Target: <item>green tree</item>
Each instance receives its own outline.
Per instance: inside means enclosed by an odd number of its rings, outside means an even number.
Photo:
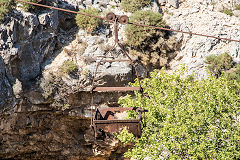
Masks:
[[[130,107],[142,107],[142,102],[145,104],[144,108],[149,110],[145,120],[147,124],[143,131],[141,138],[135,141],[134,148],[125,153],[125,157],[132,157],[138,159],[142,159],[146,158],[153,159],[240,159],[240,128],[239,124],[240,88],[240,84],[233,80],[229,80],[224,76],[217,78],[214,76],[209,76],[207,79],[199,80],[193,75],[184,76],[184,71],[180,71],[172,74],[167,74],[164,70],[151,72],[151,78],[147,78],[142,81],[143,93],[143,97],[137,92],[135,100],[130,96],[118,100],[123,106]],[[132,85],[137,85],[137,81],[136,83]]]

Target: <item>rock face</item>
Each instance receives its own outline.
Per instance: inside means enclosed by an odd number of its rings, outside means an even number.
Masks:
[[[74,15],[47,9],[39,9],[31,13],[16,9],[11,12],[0,26],[0,145],[0,159],[120,159],[128,147],[111,138],[105,141],[95,141],[89,127],[93,108],[103,106],[107,107],[118,106],[118,98],[128,93],[107,93],[91,94],[90,91],[96,64],[106,52],[114,43],[114,38],[111,31],[111,26],[100,27],[96,32],[90,35],[76,27]],[[218,12],[218,8],[231,8],[230,4],[223,0],[218,5],[206,0],[191,0],[187,1],[175,0],[159,0],[160,8],[156,0],[150,8],[143,8],[158,11],[163,11],[165,20],[171,28],[184,31],[235,39],[240,40],[239,18]],[[197,72],[200,78],[206,77],[204,59],[207,55],[228,52],[233,56],[235,62],[239,62],[240,43],[223,41],[215,39],[178,33],[173,33],[181,50],[175,53],[176,57],[169,64],[173,71],[179,68],[182,64],[186,64],[191,72]],[[135,79],[133,67],[127,62],[110,62],[100,65],[96,78],[95,86],[124,86]],[[58,7],[75,10],[93,6],[103,12],[110,9],[115,13],[120,15],[125,14],[120,8],[119,1],[62,0]],[[137,65],[139,76],[144,77],[148,74],[146,70],[142,65]],[[120,59],[125,58],[117,47],[110,55]],[[126,38],[123,33],[125,26],[120,24],[119,39],[122,43]],[[137,61],[136,57],[132,56],[133,61]],[[51,3],[56,4],[54,0],[50,0]]]
[[[12,88],[6,74],[5,66],[3,62],[3,60],[0,56],[0,106],[1,106],[3,107],[0,107],[0,113],[4,110],[7,108],[3,106],[5,106],[9,105],[13,105],[13,101],[14,101]]]
[[[166,20],[171,28],[184,31],[219,37],[232,39],[239,40],[240,32],[240,27],[239,18],[234,16],[230,16],[220,12],[215,11],[213,7],[214,4],[207,1],[197,1],[189,1],[181,3],[179,10],[169,9],[168,12],[173,14],[170,16],[165,15]],[[179,37],[183,37],[183,42],[180,50],[178,54],[175,58],[170,64],[173,70],[179,69],[180,64],[184,64],[189,67],[190,73],[194,72],[198,75],[200,79],[206,77],[207,75],[205,67],[206,65],[204,62],[206,56],[213,54],[217,55],[225,52],[229,53],[237,64],[240,60],[239,54],[240,48],[240,42],[233,42],[198,36],[186,34],[177,33],[176,36]],[[224,5],[226,1],[218,4],[220,5]]]
[[[168,4],[174,7],[174,8],[178,8],[179,6],[179,1],[177,0],[168,0]]]
[[[58,11],[51,11],[48,13],[44,13],[39,15],[39,17],[33,14],[29,13],[24,13],[16,12],[15,17],[11,17],[7,22],[6,20],[4,24],[1,24],[1,28],[3,31],[0,35],[5,44],[1,46],[3,48],[2,53],[4,60],[8,67],[8,71],[10,74],[12,79],[15,77],[21,81],[26,83],[32,79],[36,78],[40,73],[42,65],[46,57],[52,54],[54,48],[56,44],[56,33],[58,25]]]
[[[106,28],[102,28],[94,35],[88,35],[82,30],[78,31],[74,19],[76,15],[45,9],[34,10],[33,13],[23,11],[17,8],[6,17],[4,22],[0,26],[0,118],[0,159],[112,159],[119,159],[129,146],[125,146],[116,140],[108,140],[104,142],[94,141],[92,132],[89,128],[91,119],[91,113],[93,106],[118,106],[117,102],[120,96],[124,96],[128,93],[114,93],[90,94],[90,88],[98,59],[92,57],[103,56],[108,47],[113,44],[114,40],[110,38],[110,30]],[[107,63],[100,66],[95,85],[110,86],[123,86],[134,80],[135,76],[132,66],[128,63],[117,62],[113,63]],[[99,6],[103,9],[109,7],[108,1],[71,1],[67,0],[61,2],[58,7],[69,9],[85,8],[86,4]],[[63,66],[65,61],[71,61],[77,69],[72,72],[65,72],[67,66]],[[118,53],[117,58],[123,58],[116,49],[113,54]],[[143,74],[144,70],[139,66],[137,67],[143,71],[139,74]],[[54,1],[49,1],[49,3],[54,3]],[[91,100],[93,96],[93,103]]]

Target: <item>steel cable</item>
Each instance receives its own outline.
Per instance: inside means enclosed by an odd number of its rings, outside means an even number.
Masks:
[[[189,32],[178,30],[165,28],[154,26],[147,25],[135,23],[128,22],[128,24],[136,25],[137,26],[146,27],[162,30],[176,32],[187,34],[200,36],[212,38],[223,40],[231,41],[240,42],[240,40],[236,40],[227,38],[224,38],[213,36],[202,34],[195,33]],[[16,0],[16,1],[29,4],[32,5],[43,7],[47,8],[52,9],[58,10],[71,13],[83,15],[97,18],[101,19],[105,21],[110,21],[105,18],[106,17],[97,16],[85,13],[78,12],[70,10],[59,8],[51,6],[41,4],[30,2],[29,2],[22,0]]]

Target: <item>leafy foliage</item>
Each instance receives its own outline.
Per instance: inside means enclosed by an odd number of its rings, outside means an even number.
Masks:
[[[5,15],[8,13],[11,6],[12,0],[0,0],[0,20],[3,20]]]
[[[89,17],[84,15],[77,14],[75,20],[76,18],[76,22],[79,27],[87,31],[88,32],[92,32],[96,30],[99,26],[101,24],[101,20],[98,18],[93,17]],[[84,9],[78,12],[89,14],[96,16],[99,16],[100,12],[95,8],[87,8],[89,9]]]
[[[232,68],[233,64],[233,60],[231,56],[227,53],[222,53],[224,54],[216,55],[211,55],[206,57],[205,62],[205,63],[209,64],[207,68],[208,68],[210,72],[212,72],[215,76],[219,77],[223,71],[230,70],[228,69]]]
[[[68,60],[64,61],[64,62],[60,68],[60,70],[64,73],[70,74],[76,71],[77,71],[77,65],[73,62],[75,61],[69,60]]]
[[[146,115],[146,119],[147,124],[143,131],[141,138],[137,140],[133,149],[128,151],[124,156],[139,159],[149,158],[148,159],[240,159],[240,128],[239,124],[240,88],[240,84],[235,81],[230,81],[225,77],[221,77],[209,76],[208,79],[198,80],[193,75],[183,76],[185,72],[184,70],[171,74],[167,74],[164,70],[151,72],[151,78],[147,78],[142,81],[143,92],[143,96],[136,92],[136,98],[134,99],[130,96],[118,100],[123,106],[130,107],[141,107],[142,101],[145,105],[145,109],[149,110]],[[136,83],[132,85],[137,85],[137,81]]]
[[[127,39],[126,44],[132,47],[132,51],[130,51],[130,54],[140,57],[141,60],[144,65],[151,64],[154,66],[158,66],[166,63],[168,55],[167,54],[172,51],[176,49],[176,43],[175,39],[167,38],[169,37],[168,32],[154,29],[147,27],[136,26],[134,25],[128,24],[125,31],[126,37]],[[163,27],[166,25],[165,22],[162,17],[162,14],[154,12],[147,10],[149,11],[138,11],[134,13],[130,16],[130,22],[135,23],[140,23],[140,24],[156,26]]]
[[[130,142],[134,142],[135,140],[135,138],[133,134],[132,133],[128,133],[130,132],[126,129],[128,128],[124,128],[120,133],[121,134],[117,134],[116,138],[117,137],[121,142],[125,144]]]
[[[134,12],[151,3],[151,0],[122,0],[121,3],[121,7],[125,10],[123,11],[130,12]]]

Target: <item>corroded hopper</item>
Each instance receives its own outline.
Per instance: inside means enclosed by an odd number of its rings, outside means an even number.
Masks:
[[[141,116],[142,112],[146,112],[147,111],[137,107],[135,107],[121,108],[123,107],[108,107],[106,108],[98,108],[96,111],[93,122],[93,126],[95,134],[95,137],[104,136],[105,133],[115,133],[120,131],[125,127],[127,127],[128,131],[134,135],[136,137],[140,137],[141,133],[141,123],[142,125],[141,118],[142,120]],[[126,111],[136,111],[138,114],[138,118],[136,119],[123,119],[123,117],[127,114]]]

